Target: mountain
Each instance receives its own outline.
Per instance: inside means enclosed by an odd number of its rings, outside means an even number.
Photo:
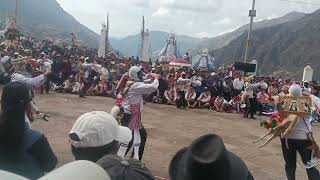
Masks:
[[[97,43],[98,35],[78,22],[75,18],[65,11],[64,11],[56,0],[23,0],[19,1],[19,5],[18,26],[20,31],[26,36],[30,36],[35,37],[41,39],[51,38],[64,40],[70,42],[71,38],[70,33],[75,31],[77,39],[80,44],[85,45],[91,47],[97,47]],[[0,18],[9,14],[13,14],[15,7],[15,0],[1,0],[0,11]]]
[[[228,33],[215,37],[211,38],[207,38],[200,42],[194,49],[198,51],[208,47],[209,50],[213,50],[221,48],[227,45],[233,40],[237,38],[243,34],[243,33],[249,29],[249,25],[248,24],[243,26],[232,32]],[[292,21],[294,21],[301,18],[305,15],[304,13],[296,12],[292,12],[282,17],[269,20],[264,20],[259,22],[255,22],[253,25],[253,30],[261,29],[274,26],[280,24]]]
[[[116,49],[123,53],[124,55],[129,56],[137,56],[139,48],[141,42],[141,37],[140,32],[139,34],[128,36],[124,38],[121,39],[117,38],[110,38],[110,44]],[[166,32],[158,31],[150,31],[150,49],[153,54],[161,51],[165,45],[167,39],[169,38],[170,34]],[[191,37],[183,35],[177,35],[177,44],[179,51],[182,55],[186,53],[188,49],[191,49],[195,44],[200,43],[201,39]]]
[[[315,70],[315,79],[320,80],[320,71],[316,71],[320,69],[320,35],[320,9],[311,14],[308,14],[299,19],[274,26],[260,29],[253,31],[250,52],[249,50],[250,57],[254,57],[258,62],[258,69],[262,74],[279,73],[277,74],[289,75],[296,78],[301,78],[303,69],[306,64],[310,63]],[[236,61],[244,61],[245,45],[247,35],[245,31],[242,35],[231,42],[226,46],[220,49],[214,50],[210,52],[215,56],[217,65],[227,64]]]

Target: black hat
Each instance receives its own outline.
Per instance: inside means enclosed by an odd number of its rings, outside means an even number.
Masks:
[[[251,175],[247,167],[243,161],[237,156],[231,152],[227,151],[222,140],[219,136],[212,134],[208,134],[197,139],[188,147],[186,147],[177,152],[171,161],[169,168],[170,179],[173,180],[247,180]]]
[[[101,166],[108,174],[112,180],[155,180],[154,176],[151,174],[150,170],[145,167],[145,165],[138,160],[132,159],[124,159],[116,155],[107,155],[97,161],[97,164]]]

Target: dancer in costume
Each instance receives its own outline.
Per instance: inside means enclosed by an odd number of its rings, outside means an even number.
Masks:
[[[288,116],[283,118],[280,116],[276,117],[269,122],[265,124],[260,124],[268,129],[271,128],[268,134],[256,141],[257,142],[261,140],[268,135],[272,135],[261,147],[263,147],[267,144],[272,140],[279,136],[281,137],[281,143],[283,155],[285,162],[285,169],[288,180],[295,180],[296,165],[297,157],[297,151],[299,153],[304,164],[305,164],[308,177],[309,180],[319,180],[320,178],[319,171],[315,167],[320,159],[320,151],[318,146],[313,136],[310,122],[311,114],[305,116],[299,116],[291,114]],[[294,97],[298,97],[302,96],[302,88],[296,84],[292,84],[289,89],[289,95]],[[317,105],[320,99],[314,96],[307,92],[304,92],[304,95],[310,96],[314,104]]]
[[[290,134],[286,137],[281,138],[282,149],[283,151],[283,155],[285,162],[285,167],[286,173],[288,180],[295,180],[296,162],[297,158],[296,155],[298,151],[305,166],[311,160],[313,155],[312,151],[319,151],[319,148],[314,140],[311,127],[310,120],[310,116],[303,119],[299,117],[299,122],[295,126]],[[306,169],[309,180],[319,180],[320,178],[319,171],[315,167],[308,169]],[[302,96],[302,91],[301,86],[293,84],[289,89],[289,94],[292,96]]]
[[[12,67],[9,73],[10,75],[11,73],[11,82],[20,82],[28,84],[29,86],[34,87],[32,86],[38,87],[42,86],[46,81],[47,78],[50,73],[51,75],[51,71],[49,68],[47,71],[40,75],[32,78],[30,75],[28,64],[28,60],[31,60],[28,58],[18,58],[14,59],[8,59],[9,63],[7,63],[12,65]],[[40,113],[39,110],[35,104],[33,100],[32,99],[30,103],[32,112],[38,115],[41,119],[46,120],[47,120],[48,115],[43,113]],[[30,120],[33,121],[32,117],[27,117],[26,115],[26,121],[30,127]],[[34,96],[33,91],[31,97],[33,98]]]
[[[118,87],[119,94],[123,99],[124,116],[121,122],[123,126],[128,126],[132,130],[133,134],[133,141],[129,144],[120,144],[120,148],[118,154],[119,156],[124,157],[133,144],[133,158],[141,160],[143,155],[144,149],[145,144],[147,139],[147,135],[146,131],[143,126],[141,120],[141,113],[143,109],[143,99],[142,95],[154,93],[158,89],[159,83],[158,78],[159,80],[159,75],[154,75],[154,80],[151,84],[147,84],[143,83],[143,73],[141,67],[134,66],[129,69],[129,75],[125,74],[120,81]]]

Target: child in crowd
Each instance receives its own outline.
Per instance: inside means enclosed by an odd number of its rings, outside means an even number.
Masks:
[[[63,92],[66,93],[71,93],[72,91],[72,77],[70,77],[64,82],[63,87]]]
[[[222,94],[218,96],[216,97],[218,98],[216,98],[214,103],[216,111],[219,112],[223,112],[225,105],[225,100]]]
[[[195,102],[196,100],[196,93],[193,87],[190,87],[186,94],[185,93],[185,98],[188,104],[189,109]]]
[[[198,107],[203,108],[209,108],[210,106],[210,102],[209,104],[211,97],[210,91],[206,88],[205,88],[203,93],[198,97],[197,101],[193,104],[192,108]]]
[[[263,110],[263,106],[266,105],[267,102],[269,101],[270,97],[266,91],[266,89],[264,89],[260,88],[260,90],[257,95],[258,109],[259,113],[260,111],[259,115],[262,115]]]
[[[93,83],[90,88],[87,90],[86,94],[89,96],[94,96],[96,91],[95,86]]]
[[[167,104],[171,105],[175,105],[176,103],[177,98],[177,94],[174,84],[171,84],[167,90],[166,90],[164,94],[167,102]]]
[[[277,96],[279,93],[278,86],[278,82],[276,81],[272,81],[271,85],[268,89],[268,94],[271,96]]]
[[[95,87],[95,95],[98,96],[102,96],[107,97],[108,95],[107,91],[108,89],[108,82],[105,80],[101,80]]]

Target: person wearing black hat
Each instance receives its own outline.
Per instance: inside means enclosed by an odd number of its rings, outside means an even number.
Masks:
[[[97,164],[101,166],[107,173],[110,176],[111,180],[155,180],[155,178],[150,171],[141,161],[134,159],[124,159],[119,156],[113,155],[106,155],[99,160],[98,159]]]
[[[212,134],[208,134],[201,137],[197,139],[188,147],[186,147],[177,152],[171,161],[169,168],[169,174],[171,180],[236,180],[254,180],[245,163],[236,155],[226,149],[222,139],[217,135]]]

